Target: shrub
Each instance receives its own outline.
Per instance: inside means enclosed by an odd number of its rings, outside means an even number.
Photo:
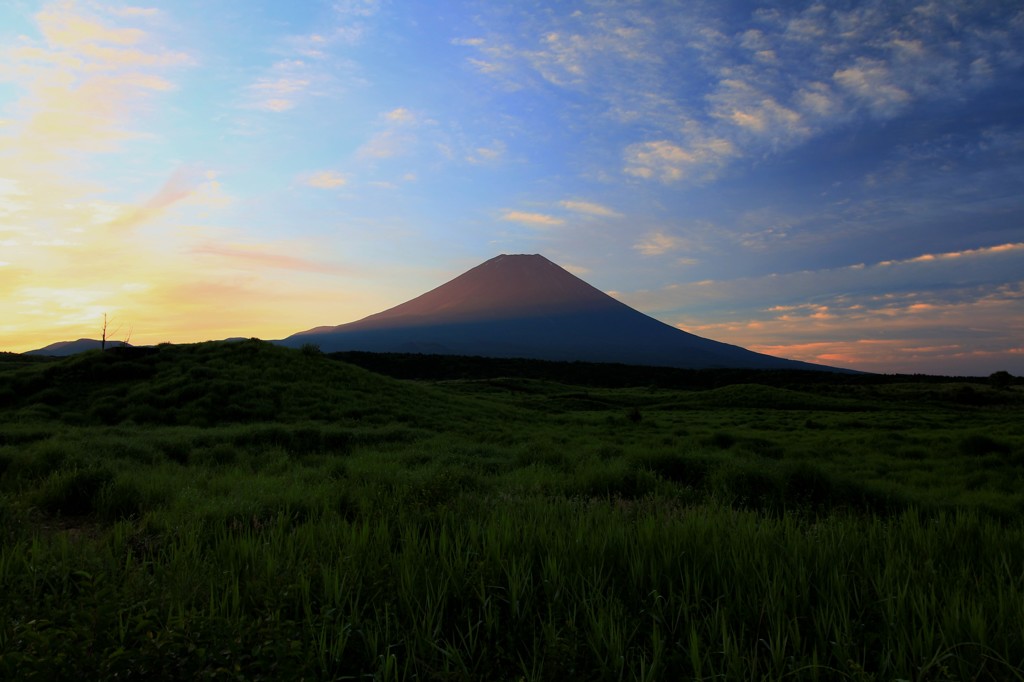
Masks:
[[[959,450],[961,454],[967,456],[980,457],[989,454],[1001,454],[1005,455],[1010,454],[1012,449],[1009,444],[997,441],[988,436],[977,434],[973,434],[961,439],[959,446]]]
[[[714,491],[720,494],[733,505],[744,508],[759,509],[781,509],[784,501],[784,493],[782,481],[777,471],[762,464],[752,465],[730,462],[716,469],[711,476],[711,486]]]
[[[631,499],[642,497],[656,488],[658,479],[652,472],[645,470],[630,470],[621,462],[612,462],[607,464],[593,465],[586,468],[577,473],[574,487],[575,493],[588,497],[613,497]]]
[[[730,449],[737,441],[735,436],[727,432],[721,432],[721,431],[713,434],[708,441],[710,445],[720,449]]]
[[[133,482],[119,479],[104,486],[99,492],[96,506],[98,514],[106,520],[113,521],[135,517],[143,514],[146,501],[144,493]]]
[[[183,438],[171,438],[171,439],[159,441],[156,446],[164,455],[168,459],[179,464],[187,465],[193,446],[191,440]]]
[[[745,438],[739,441],[741,449],[757,456],[777,460],[782,458],[784,454],[784,449],[779,445],[769,440],[762,438]]]
[[[682,455],[670,452],[649,452],[633,458],[634,467],[650,471],[667,480],[697,489],[704,486],[710,473],[716,464],[710,458]]]
[[[840,500],[843,496],[838,492],[836,481],[829,475],[816,466],[806,462],[799,462],[786,468],[783,474],[784,497],[788,504],[798,507],[816,511],[826,510],[850,500]]]
[[[188,463],[203,466],[220,466],[232,464],[237,460],[237,449],[228,443],[220,443],[214,445],[196,450],[192,452]]]
[[[43,483],[38,492],[38,506],[47,512],[78,516],[86,515],[95,511],[101,490],[114,478],[111,472],[101,468],[72,468],[57,471],[50,475]]]

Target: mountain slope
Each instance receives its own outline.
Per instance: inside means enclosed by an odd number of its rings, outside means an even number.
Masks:
[[[91,350],[100,350],[103,344],[100,340],[84,338],[81,338],[75,341],[68,341],[52,343],[42,348],[25,352],[24,355],[33,355],[62,357],[74,355],[83,352]],[[107,348],[122,347],[131,345],[121,341],[113,341],[109,340],[105,343]]]
[[[830,370],[834,368],[778,358],[696,336],[649,317],[608,296],[540,255],[500,255],[470,270],[447,283],[405,303],[348,324],[318,327],[292,335],[280,342],[293,348],[308,343],[317,344],[325,352],[356,350],[379,352],[413,352],[572,361],[612,362],[690,368],[721,367]]]

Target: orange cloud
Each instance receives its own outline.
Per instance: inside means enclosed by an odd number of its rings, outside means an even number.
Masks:
[[[305,176],[302,180],[303,183],[311,187],[322,189],[332,189],[343,186],[348,182],[347,178],[343,175],[335,171],[326,170],[328,171],[321,171]]]
[[[643,255],[652,256],[662,255],[679,247],[683,244],[683,241],[677,237],[660,232],[655,232],[648,235],[632,247]]]
[[[208,255],[217,256],[227,260],[248,264],[314,273],[337,274],[344,272],[344,269],[336,265],[314,261],[303,258],[280,253],[271,253],[257,248],[221,245],[217,244],[208,244],[192,248],[189,252],[198,255]]]
[[[187,167],[180,167],[174,172],[157,192],[140,206],[131,209],[124,214],[106,223],[107,227],[116,230],[126,230],[148,221],[160,215],[166,208],[190,195],[200,184],[196,169]]]
[[[587,214],[600,217],[617,217],[622,215],[611,208],[592,202],[569,200],[560,201],[561,206],[570,211]]]
[[[556,227],[564,224],[565,220],[549,215],[540,213],[510,210],[506,210],[500,218],[505,221],[521,223],[533,227]]]

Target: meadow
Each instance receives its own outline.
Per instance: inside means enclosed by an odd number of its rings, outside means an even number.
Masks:
[[[1024,385],[1010,377],[975,379],[649,370],[567,364],[322,354],[252,340],[90,352],[62,360],[0,356],[0,679],[295,680],[1024,680]]]

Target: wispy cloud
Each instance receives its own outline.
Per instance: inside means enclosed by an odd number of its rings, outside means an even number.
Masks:
[[[1024,330],[1024,243],[1014,242],[952,252],[925,253],[914,257],[814,271],[803,271],[762,277],[674,284],[657,291],[618,294],[625,302],[676,324],[687,331],[773,354],[827,364],[843,364],[866,370],[948,373],[941,365],[996,369],[994,364],[1020,345]],[[651,247],[656,251],[659,243],[652,239]]]
[[[626,147],[624,172],[629,175],[647,179],[656,179],[667,183],[689,178],[704,180],[712,178],[715,174],[735,152],[732,143],[722,138],[694,140],[692,146],[685,148],[667,140],[639,143]]]
[[[302,177],[301,181],[308,186],[321,189],[332,189],[346,185],[348,181],[347,177],[336,171],[329,170],[312,173]]]
[[[377,2],[352,0],[334,3],[329,21],[319,30],[305,34],[288,36],[280,40],[268,51],[278,57],[246,86],[243,106],[279,114],[290,111],[311,100],[340,93],[346,89],[347,81],[354,80],[350,73],[356,68],[344,51],[361,43],[369,30],[369,22],[379,9]]]
[[[555,227],[563,225],[566,222],[560,218],[546,214],[541,213],[512,210],[506,210],[500,218],[505,221],[520,223],[532,227]]]
[[[394,130],[385,130],[376,133],[356,151],[357,158],[370,159],[385,159],[408,154],[418,142],[416,136],[410,133]]]
[[[155,194],[139,205],[122,211],[118,211],[118,215],[104,225],[108,228],[115,231],[128,230],[155,218],[172,205],[182,200],[196,190],[202,182],[199,171],[196,167],[182,166],[175,170]]]
[[[240,264],[245,267],[257,266],[292,270],[312,273],[335,274],[344,273],[345,269],[337,265],[312,260],[288,254],[269,251],[267,247],[261,247],[209,243],[193,247],[189,252],[196,255],[215,256],[227,263]]]
[[[683,243],[680,238],[661,232],[654,232],[646,236],[635,244],[633,248],[645,256],[653,256],[662,255],[678,248]]]
[[[11,82],[25,91],[17,109],[19,117],[7,122],[15,134],[15,153],[21,154],[33,163],[48,162],[79,152],[111,151],[127,140],[137,136],[127,126],[134,114],[146,107],[151,94],[171,90],[175,85],[164,76],[169,69],[193,64],[193,59],[187,54],[162,48],[152,35],[143,29],[119,25],[115,17],[88,14],[72,2],[47,6],[34,17],[42,40],[21,36],[13,44],[0,49],[0,82]]]
[[[556,10],[521,20],[516,31],[496,22],[489,31],[485,13],[479,35],[452,41],[472,52],[468,59],[473,68],[510,90],[538,92],[547,87],[586,95],[597,117],[613,118],[632,127],[633,140],[622,146],[625,175],[668,183],[707,181],[738,160],[783,152],[865,116],[889,120],[921,101],[958,101],[990,83],[996,73],[1024,65],[1024,22],[1013,7],[993,0],[974,3],[921,4],[893,3],[834,8],[819,4],[709,13],[700,6],[665,2],[642,3],[623,13],[604,6],[561,12]],[[574,125],[586,124],[573,111]]]
[[[577,200],[564,200],[558,203],[565,209],[572,212],[577,213],[600,217],[620,217],[620,213],[606,206],[593,202]]]
[[[399,107],[381,113],[378,117],[377,131],[373,133],[369,140],[359,147],[355,155],[357,159],[378,160],[410,155],[420,145],[420,131],[425,127],[433,126],[435,122],[414,111],[404,107]]]
[[[259,78],[248,87],[252,107],[278,113],[284,112],[294,108],[301,97],[305,96],[318,75],[308,62],[298,59],[285,59],[274,63],[267,74]]]
[[[506,144],[500,140],[495,140],[486,146],[478,146],[474,148],[466,155],[465,160],[472,164],[481,164],[498,162],[503,158],[506,152]]]
[[[409,124],[416,122],[417,118],[415,114],[407,108],[399,107],[383,114],[383,118],[392,123]]]

